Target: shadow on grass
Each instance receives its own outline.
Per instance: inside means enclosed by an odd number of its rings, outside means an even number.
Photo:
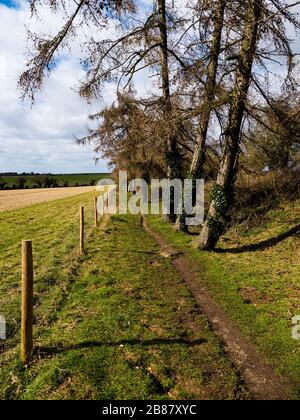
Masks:
[[[165,339],[157,339],[145,340],[145,341],[133,339],[131,340],[122,340],[115,342],[86,341],[79,344],[75,344],[70,346],[60,347],[42,347],[36,348],[35,352],[40,356],[56,355],[67,351],[78,350],[90,348],[109,347],[119,347],[124,345],[137,346],[141,346],[145,347],[157,345],[163,345],[184,344],[192,347],[193,346],[202,345],[208,341],[205,339],[199,339],[191,341],[184,339]]]
[[[252,252],[262,250],[264,250],[279,243],[292,236],[295,236],[300,234],[300,223],[292,228],[285,232],[277,236],[263,241],[258,243],[247,245],[237,248],[216,248],[214,251],[217,253],[230,253],[237,254],[245,252]]]

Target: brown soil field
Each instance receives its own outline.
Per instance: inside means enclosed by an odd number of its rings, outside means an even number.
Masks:
[[[62,188],[40,189],[9,190],[5,191],[0,191],[0,212],[21,208],[36,204],[55,200],[73,196],[88,192],[95,191],[95,186],[87,186],[85,187],[72,187]]]

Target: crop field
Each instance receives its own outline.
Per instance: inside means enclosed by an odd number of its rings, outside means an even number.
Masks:
[[[95,187],[76,187],[62,188],[40,189],[34,189],[10,190],[0,191],[0,212],[26,207],[35,204],[46,202],[77,195],[88,192],[95,191]]]

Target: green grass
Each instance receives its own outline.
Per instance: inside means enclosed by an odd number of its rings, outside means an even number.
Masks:
[[[0,215],[0,224],[2,232],[0,261],[1,273],[1,309],[12,328],[0,364],[0,399],[173,399],[183,398],[224,399],[245,398],[249,396],[244,389],[240,379],[184,284],[179,279],[171,262],[160,255],[159,248],[141,227],[137,216],[112,216],[107,228],[94,230],[88,241],[87,254],[79,260],[74,253],[77,245],[77,217],[79,202],[87,207],[87,225],[91,225],[91,200],[89,194]],[[35,352],[30,367],[26,370],[19,361],[19,347],[20,261],[19,242],[24,237],[33,239],[35,254],[35,324],[34,328]]]
[[[246,223],[235,227],[228,231],[218,245],[220,249],[213,252],[202,252],[193,248],[192,243],[194,237],[175,233],[170,225],[163,224],[158,217],[150,217],[150,222],[153,227],[180,249],[185,251],[191,261],[202,269],[201,279],[216,300],[228,315],[250,340],[258,345],[261,351],[276,367],[279,372],[288,378],[293,387],[296,399],[300,397],[300,341],[292,340],[292,317],[300,314],[300,240],[299,233],[289,232],[293,227],[300,225],[300,199],[296,201],[282,204],[268,213],[259,225],[249,227]],[[239,249],[236,254],[229,251],[233,248]],[[275,238],[270,244],[266,241]]]
[[[69,187],[80,185],[90,185],[92,181],[98,182],[101,179],[105,178],[110,177],[110,174],[102,173],[92,173],[90,174],[69,174],[49,175],[49,178],[53,178],[56,179],[58,186],[63,186],[67,183]],[[1,182],[5,182],[11,189],[14,185],[17,189],[18,183],[18,178],[21,176],[26,179],[25,187],[32,188],[37,185],[37,178],[43,178],[45,175],[28,175],[24,176],[20,175],[20,176],[1,176]]]

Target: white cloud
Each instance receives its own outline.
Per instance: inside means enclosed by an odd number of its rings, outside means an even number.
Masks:
[[[90,108],[72,89],[83,75],[83,71],[79,63],[79,59],[81,52],[79,39],[72,45],[72,54],[61,58],[58,65],[46,81],[43,89],[37,97],[37,103],[32,108],[19,100],[20,93],[17,89],[18,76],[24,69],[25,63],[26,37],[25,24],[29,24],[31,29],[48,33],[56,33],[62,22],[62,17],[49,13],[49,8],[41,9],[40,20],[30,18],[26,0],[20,0],[20,8],[16,9],[10,8],[0,4],[0,157],[0,172],[12,170],[17,171],[62,172],[91,172],[97,170],[102,171],[107,169],[105,161],[95,168],[93,161],[94,155],[92,147],[83,148],[76,145],[73,140],[74,135],[79,137],[84,134],[88,121],[87,117],[90,112],[105,105],[109,105],[116,97],[113,86],[108,86],[105,91],[103,104],[95,104],[94,109]],[[140,96],[149,94],[150,84],[152,93],[158,93],[159,85],[157,78],[150,78],[147,70],[142,70],[134,79],[136,90]],[[116,36],[116,31],[112,23],[110,27],[96,34],[98,38]],[[288,27],[291,38],[295,39],[294,46],[296,51],[300,52],[299,39],[292,28]],[[185,10],[186,4],[185,0],[175,0],[176,7],[182,14]],[[272,70],[277,74],[281,74],[285,70],[279,66],[273,65]],[[81,27],[81,35],[89,34],[90,28]],[[153,3],[149,0],[142,0],[145,8]],[[274,89],[279,90],[278,81],[274,79]]]
[[[9,171],[70,172],[90,172],[108,170],[104,160],[95,168],[94,161],[95,154],[90,146],[85,148],[77,146],[73,140],[73,135],[80,136],[84,134],[88,121],[87,116],[93,110],[72,89],[83,73],[79,63],[79,43],[74,45],[75,54],[63,58],[57,67],[46,81],[43,89],[38,96],[36,104],[31,108],[30,104],[25,104],[19,99],[20,93],[17,88],[18,77],[25,65],[26,35],[25,25],[30,22],[28,9],[23,0],[19,9],[9,8],[0,4],[0,146],[0,172]],[[33,29],[42,27],[44,33],[56,31],[61,20],[60,16],[50,15],[42,10],[41,21],[31,21],[30,25]],[[105,102],[109,103],[113,98],[111,93]]]

